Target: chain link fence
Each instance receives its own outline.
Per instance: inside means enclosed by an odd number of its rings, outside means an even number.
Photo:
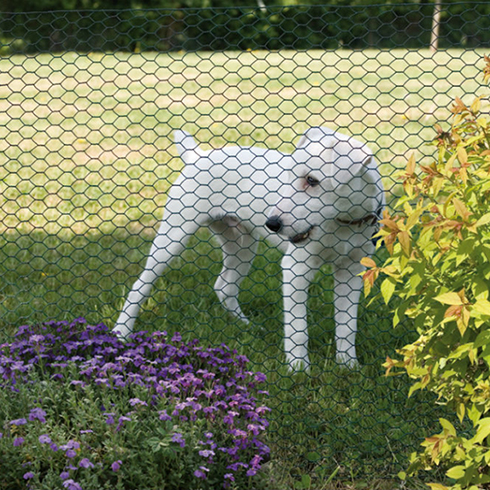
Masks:
[[[271,435],[273,454],[289,472],[300,472],[307,465],[348,478],[369,472],[391,477],[406,453],[418,445],[424,430],[438,421],[430,400],[421,395],[407,401],[407,381],[383,377],[382,361],[411,338],[409,325],[393,330],[386,306],[361,300],[358,310],[334,311],[334,294],[340,296],[340,310],[346,302],[356,303],[357,285],[341,290],[346,281],[333,276],[352,267],[338,264],[323,250],[333,248],[337,256],[369,254],[374,215],[382,204],[378,171],[388,206],[398,194],[395,175],[413,152],[419,160],[433,156],[434,123],[447,127],[453,98],[483,93],[479,71],[484,50],[490,42],[487,2],[443,5],[437,52],[430,50],[433,4],[414,4],[350,7],[324,6],[116,11],[73,11],[0,14],[0,341],[9,341],[20,324],[85,317],[92,324],[103,322],[112,327],[136,319],[135,330],[168,330],[215,345],[224,342],[249,357],[255,367],[268,375],[272,409]],[[300,284],[300,300],[290,291],[283,300],[280,243],[297,264],[322,256],[304,275],[319,269],[310,287],[303,281],[286,280],[289,285]],[[305,360],[297,324],[308,318],[310,373],[290,376],[284,351],[284,321],[289,329],[289,361]],[[351,328],[357,322],[357,367],[343,367],[335,337],[346,337],[352,348],[352,335],[339,333],[339,324]],[[130,289],[141,290],[145,284],[153,286],[137,315],[125,302],[140,302]],[[150,255],[149,271],[168,259],[168,268],[137,283]],[[154,242],[166,206],[172,206],[162,233],[169,241]],[[342,140],[324,130],[320,135],[308,132],[313,127],[329,128],[354,139]],[[223,275],[220,241],[229,257]],[[216,151],[236,144],[254,149]],[[287,221],[288,217],[306,223],[306,228]],[[244,276],[238,293],[232,287],[239,280]],[[219,240],[204,226],[210,223]],[[169,257],[155,258],[159,249]],[[358,207],[346,208],[346,198]],[[283,263],[286,273],[297,270]],[[318,209],[319,201],[331,210]]]

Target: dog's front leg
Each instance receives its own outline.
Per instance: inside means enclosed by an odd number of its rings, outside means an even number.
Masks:
[[[362,272],[363,268],[360,263],[347,259],[338,264],[333,264],[334,282],[334,295],[337,351],[336,358],[338,363],[353,368],[357,363],[356,348],[355,344],[356,340],[358,308],[362,287],[362,279],[359,274]]]
[[[310,256],[305,256],[303,248],[290,247],[288,252],[282,259],[283,279],[285,348],[286,358],[291,371],[304,369],[309,371],[307,319],[307,308],[308,290],[318,268],[317,261]]]

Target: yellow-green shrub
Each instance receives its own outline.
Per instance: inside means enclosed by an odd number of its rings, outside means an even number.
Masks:
[[[420,335],[417,340],[399,350],[397,359],[386,358],[387,375],[399,374],[404,370],[413,380],[410,393],[422,389],[434,392],[440,401],[455,411],[461,425],[440,418],[442,432],[426,438],[419,453],[412,455],[407,473],[411,474],[441,466],[446,472],[447,482],[429,484],[434,490],[490,488],[490,304],[489,297],[490,275],[490,118],[481,112],[482,97],[477,97],[469,107],[457,98],[452,109],[454,115],[451,129],[446,132],[436,125],[438,154],[430,165],[417,165],[413,157],[409,159],[406,170],[401,176],[404,192],[392,213],[385,212],[380,233],[390,255],[380,268],[370,258],[362,261],[368,268],[363,278],[367,294],[376,279],[382,280],[380,289],[386,303],[395,295],[401,300],[394,310],[394,326],[408,316]],[[490,58],[485,57],[484,79],[490,79]]]

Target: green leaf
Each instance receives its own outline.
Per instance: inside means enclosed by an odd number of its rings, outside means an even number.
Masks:
[[[446,474],[449,478],[456,479],[460,479],[464,477],[465,473],[465,467],[460,465],[450,468],[446,473]]]
[[[396,284],[395,280],[391,277],[387,277],[382,283],[380,288],[384,300],[386,304],[388,304],[395,290]]]
[[[456,409],[457,415],[461,423],[463,421],[465,415],[466,407],[464,403],[458,403],[456,407]]]
[[[474,347],[477,348],[481,347],[490,343],[490,331],[488,330],[483,330],[483,331],[479,333],[474,342]]]
[[[475,242],[475,238],[468,238],[460,243],[457,250],[456,261],[456,266],[460,265],[463,261],[467,259],[474,250]]]
[[[490,302],[485,299],[480,299],[473,305],[472,309],[472,313],[475,312],[479,314],[480,315],[490,316]]]
[[[424,275],[424,273],[416,270],[415,271],[415,267],[414,270],[410,277],[408,282],[410,286],[410,294],[416,294],[418,287],[422,282],[426,283]]]
[[[473,403],[467,411],[469,419],[472,421],[473,425],[476,425],[481,416],[481,412],[479,408],[474,404]]]
[[[316,462],[323,458],[322,457],[320,453],[316,451],[312,451],[307,453],[307,460],[311,462]]]
[[[449,488],[444,485],[439,483],[427,483],[428,486],[433,490],[449,490],[447,489]]]
[[[472,279],[472,283],[471,287],[473,292],[473,294],[476,300],[483,299],[488,299],[488,295],[489,295],[487,283],[480,277],[473,277]]]
[[[476,227],[482,226],[487,224],[490,223],[490,213],[487,213],[480,217],[475,224]]]
[[[415,382],[410,388],[408,393],[408,397],[411,397],[413,394],[415,392],[421,389],[422,389],[422,384],[419,382]]]
[[[480,419],[477,424],[477,429],[476,434],[473,438],[472,440],[476,443],[481,443],[484,439],[490,435],[490,417],[485,417],[487,418]]]
[[[309,475],[303,474],[301,477],[301,481],[299,481],[294,484],[294,488],[298,490],[306,490],[310,488],[311,488],[311,478]]]
[[[457,293],[453,292],[447,292],[449,293],[444,293],[434,298],[437,301],[443,304],[452,305],[461,305],[463,304],[461,298]]]
[[[454,427],[447,419],[441,418],[440,417],[439,421],[444,430],[444,431],[453,436],[456,436],[456,431]]]
[[[468,356],[468,352],[471,351],[474,347],[473,343],[467,343],[459,345],[457,348],[454,348],[447,358],[450,359],[463,359],[467,357]]]

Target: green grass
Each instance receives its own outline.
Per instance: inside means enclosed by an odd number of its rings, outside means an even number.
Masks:
[[[470,102],[480,90],[479,52],[377,51],[346,51],[142,54],[76,54],[0,57],[0,310],[0,342],[9,339],[18,325],[54,319],[59,320],[85,316],[89,322],[113,324],[131,285],[141,270],[163,211],[167,191],[182,167],[171,140],[172,130],[182,128],[195,135],[205,149],[235,142],[292,151],[301,133],[311,125],[327,125],[367,141],[376,153],[388,192],[395,192],[393,172],[402,167],[413,149],[423,159],[434,150],[422,145],[433,138],[433,123],[449,119],[448,105],[456,95]],[[231,319],[219,305],[212,288],[220,267],[220,252],[204,229],[157,283],[137,322],[138,329],[180,331],[189,339],[197,336],[205,343],[226,343],[250,357],[253,367],[268,373],[272,407],[270,439],[273,455],[269,471],[278,488],[292,487],[304,474],[314,477],[316,490],[331,484],[330,477],[353,483],[391,480],[438,418],[431,400],[421,395],[407,401],[408,383],[404,378],[384,378],[381,362],[411,338],[409,328],[393,330],[387,309],[379,302],[361,305],[358,341],[361,368],[349,373],[334,364],[332,278],[326,265],[312,287],[308,306],[313,367],[311,375],[290,376],[285,368],[282,350],[282,308],[279,252],[262,243],[253,270],[243,284],[240,300],[244,311],[252,321],[249,327]]]

